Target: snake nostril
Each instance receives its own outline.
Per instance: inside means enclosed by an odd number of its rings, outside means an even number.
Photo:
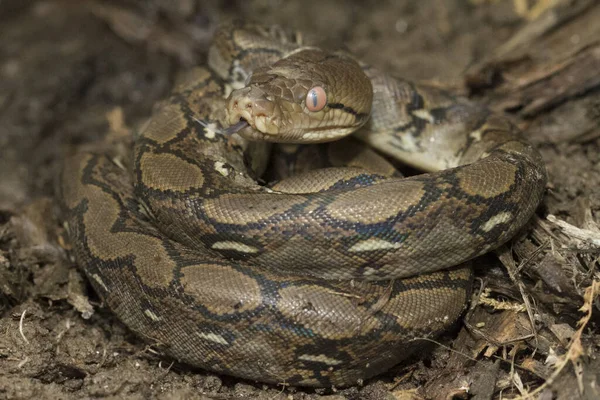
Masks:
[[[252,104],[251,103],[247,103],[245,107],[248,109],[251,109],[252,108]]]

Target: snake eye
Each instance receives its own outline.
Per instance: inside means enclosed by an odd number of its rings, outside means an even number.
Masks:
[[[322,110],[325,106],[327,102],[327,96],[325,91],[322,86],[317,86],[310,89],[306,97],[306,106],[308,110],[312,112],[316,112]]]

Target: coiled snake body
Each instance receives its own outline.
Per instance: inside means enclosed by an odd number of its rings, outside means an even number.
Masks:
[[[479,107],[435,89],[392,78],[343,54],[300,46],[274,29],[231,26],[217,32],[209,57],[211,68],[196,68],[178,82],[171,97],[160,105],[136,137],[131,159],[106,145],[94,150],[81,150],[67,159],[62,175],[59,195],[76,257],[97,292],[127,326],[180,360],[209,370],[266,382],[308,386],[351,385],[392,367],[415,347],[414,338],[436,335],[453,323],[463,310],[470,292],[471,272],[465,262],[506,242],[527,222],[542,198],[547,176],[540,156],[509,122]],[[269,188],[256,182],[265,165],[267,142],[329,141],[351,133],[384,154],[431,173],[398,179],[389,163],[348,138],[337,146],[320,145],[314,153],[326,154],[325,169],[300,173],[292,166],[304,148],[282,147],[280,154],[295,175]],[[246,87],[229,92],[239,79],[246,79]]]

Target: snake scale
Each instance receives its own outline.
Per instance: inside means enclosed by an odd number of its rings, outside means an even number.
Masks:
[[[209,55],[209,66],[192,69],[177,81],[170,97],[157,106],[148,122],[136,133],[132,152],[122,151],[109,143],[79,149],[65,160],[58,193],[76,259],[105,303],[130,329],[180,361],[212,371],[265,382],[307,386],[352,386],[393,366],[415,349],[417,338],[435,336],[453,323],[465,308],[473,278],[468,261],[505,243],[529,220],[542,198],[547,175],[540,155],[507,120],[483,108],[438,89],[389,76],[341,52],[329,52],[302,44],[298,36],[286,35],[276,28],[231,24],[217,31]],[[261,180],[271,146],[275,147],[286,178],[268,187]],[[398,177],[388,159],[398,159],[427,173],[406,178]],[[298,143],[332,141],[354,132],[351,138],[307,147]],[[325,169],[302,168],[302,157]]]

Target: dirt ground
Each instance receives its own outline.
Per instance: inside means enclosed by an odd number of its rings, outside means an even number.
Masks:
[[[6,0],[0,4],[0,399],[73,399],[88,398],[231,399],[489,399],[527,397],[546,399],[600,399],[600,302],[600,66],[600,4],[593,0],[421,0],[375,1],[189,0],[115,1]],[[155,102],[166,96],[177,72],[204,60],[211,35],[220,20],[233,16],[301,30],[332,47],[345,46],[365,61],[404,77],[428,81],[466,95],[510,116],[542,152],[549,174],[547,194],[532,223],[510,245],[483,259],[477,273],[482,290],[474,299],[474,307],[454,329],[415,358],[360,386],[347,389],[300,390],[283,386],[269,386],[195,370],[168,359],[136,337],[105,309],[71,258],[53,198],[54,182],[63,154],[76,145],[100,138],[110,129],[135,129],[148,117]]]

